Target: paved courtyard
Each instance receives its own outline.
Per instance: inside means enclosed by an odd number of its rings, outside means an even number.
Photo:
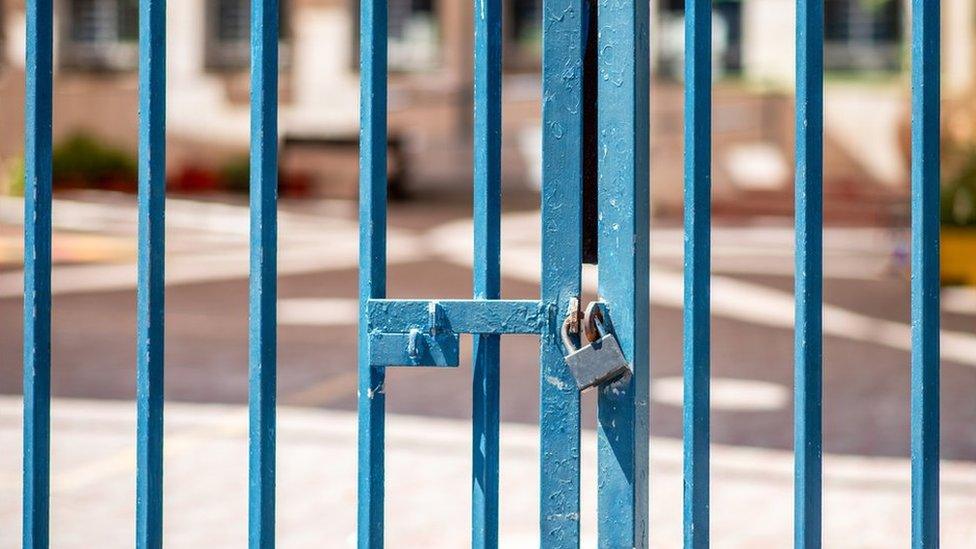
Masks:
[[[55,547],[119,547],[131,544],[131,414],[134,391],[134,207],[130,198],[99,195],[61,198],[55,206],[54,338],[55,448]],[[247,393],[247,212],[243,204],[170,200],[167,211],[167,387],[169,436],[167,535],[172,547],[240,546],[244,534],[245,446],[242,415]],[[902,258],[904,233],[888,229],[835,227],[826,232],[824,425],[827,460],[827,547],[891,547],[907,539],[909,380],[908,280]],[[712,332],[714,479],[712,508],[716,547],[780,547],[789,545],[792,424],[792,230],[784,220],[721,221],[714,230]],[[282,546],[303,547],[319,540],[349,540],[353,509],[357,231],[355,204],[342,202],[283,203],[280,222],[279,397],[282,404],[280,528]],[[463,355],[461,368],[435,371],[395,370],[388,375],[387,400],[391,417],[389,468],[389,539],[441,547],[464,546],[468,525],[470,374]],[[651,316],[652,402],[652,535],[657,547],[678,546],[680,499],[682,233],[673,223],[659,222],[652,232]],[[945,547],[966,547],[976,501],[976,293],[950,289],[943,293],[942,436]],[[470,208],[465,204],[397,204],[390,211],[389,281],[391,297],[468,297],[471,290]],[[537,505],[538,338],[513,335],[502,343],[503,526],[505,546],[531,546]],[[0,201],[0,381],[3,447],[15,450],[0,453],[2,488],[0,537],[14,531],[19,477],[19,413],[21,330],[20,203]],[[530,204],[508,204],[503,221],[503,296],[531,299],[538,296],[538,218]],[[595,402],[584,396],[584,425],[592,429]],[[592,535],[593,502],[584,505],[584,533]],[[585,288],[595,292],[595,273],[585,271]],[[585,442],[584,462],[592,466],[593,443]],[[435,510],[418,515],[409,510],[428,505]]]
[[[130,548],[134,537],[134,407],[131,402],[64,400],[55,402],[53,422],[53,548]],[[247,415],[244,406],[231,405],[170,404],[167,409],[165,531],[167,546],[182,548],[237,548],[246,546]],[[465,421],[393,414],[387,423],[387,537],[390,547],[459,548],[469,544],[470,425]],[[282,548],[355,547],[355,414],[348,412],[288,407],[280,411],[278,435],[278,543]],[[791,546],[792,458],[787,451],[718,445],[713,448],[712,523],[715,548],[770,548]],[[825,547],[882,548],[904,546],[909,534],[908,461],[901,459],[827,455],[825,459]],[[500,545],[514,548],[538,547],[538,430],[530,425],[507,423],[502,426]],[[678,440],[654,437],[651,443],[651,546],[669,548],[681,545],[681,452]],[[966,548],[976,536],[976,467],[971,463],[943,463],[942,523],[944,548]],[[0,401],[0,445],[8,450],[0,454],[0,547],[15,547],[19,538],[19,497],[16,472],[20,460],[19,399],[4,396]],[[595,547],[595,433],[587,430],[583,436],[583,547]]]

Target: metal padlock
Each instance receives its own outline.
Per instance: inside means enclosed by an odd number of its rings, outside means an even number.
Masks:
[[[572,317],[567,318],[562,327],[561,332],[562,341],[567,353],[564,359],[572,374],[580,391],[614,380],[629,371],[629,364],[624,356],[614,335],[608,332],[602,322],[602,317],[599,313],[592,318],[598,333],[597,339],[578,349],[574,345],[569,335],[570,325],[574,322]]]

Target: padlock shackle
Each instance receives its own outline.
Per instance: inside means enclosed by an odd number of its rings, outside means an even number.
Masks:
[[[572,353],[578,350],[573,343],[569,334],[569,329],[573,322],[572,316],[567,316],[562,324],[560,334],[563,345],[567,353]]]
[[[603,302],[595,301],[589,304],[584,313],[581,332],[588,342],[593,342],[608,334],[608,331],[604,323]]]

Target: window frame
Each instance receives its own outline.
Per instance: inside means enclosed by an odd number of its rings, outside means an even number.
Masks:
[[[431,0],[431,12],[435,27],[435,37],[436,50],[431,63],[427,66],[421,66],[411,67],[398,64],[388,54],[387,65],[388,72],[392,74],[420,74],[438,71],[444,67],[444,58],[443,54],[445,41],[442,30],[443,20],[442,22],[441,0]],[[358,72],[360,68],[360,56],[361,48],[360,39],[361,21],[360,16],[361,0],[353,0],[348,3],[350,20],[354,31],[350,35],[352,46],[350,53],[349,65],[354,72]],[[393,44],[388,35],[388,48]]]
[[[138,66],[138,2],[134,0],[60,0],[60,4],[58,60],[61,67],[76,70],[98,72],[126,72],[135,70]],[[87,2],[95,4],[106,4],[110,3],[114,5],[114,36],[100,36],[87,41],[76,36],[76,2]],[[128,14],[134,23],[131,36],[127,36],[122,26],[125,22],[119,18],[124,16],[123,11],[125,2],[131,3],[132,12]]]
[[[541,70],[542,42],[542,26],[543,0],[535,0],[537,5],[535,20],[538,36],[534,48],[530,46],[517,35],[518,27],[516,16],[517,12],[515,4],[519,0],[503,0],[503,34],[504,60],[507,70],[517,72],[536,72]]]
[[[230,73],[249,70],[250,64],[250,24],[251,2],[247,0],[239,0],[244,6],[246,36],[237,40],[225,40],[220,38],[219,3],[223,0],[204,0],[204,67],[207,72]],[[291,55],[291,27],[290,23],[291,7],[291,0],[279,0],[279,68],[289,66]]]
[[[908,15],[903,0],[888,0],[888,6],[895,11],[892,16],[894,20],[891,24],[892,36],[879,38],[872,36],[870,41],[859,42],[857,37],[832,37],[828,12],[831,4],[846,3],[845,10],[854,10],[853,4],[862,0],[825,0],[824,57],[824,65],[827,72],[842,74],[851,73],[880,74],[901,72],[904,67],[904,48],[906,33],[905,23]],[[879,21],[872,18],[867,23],[867,32],[873,34],[878,32]]]

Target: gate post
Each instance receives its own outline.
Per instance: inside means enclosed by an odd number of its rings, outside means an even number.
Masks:
[[[540,522],[540,547],[579,547],[580,485],[580,394],[563,358],[564,353],[559,334],[561,323],[572,300],[579,298],[581,289],[582,135],[583,0],[545,0],[543,9],[542,112],[542,259],[541,300],[548,313],[548,322],[541,335],[540,363],[540,429],[541,433]]]
[[[633,374],[600,388],[598,418],[598,531],[600,547],[646,547],[648,542],[648,499],[649,381],[648,346],[649,272],[649,24],[648,3],[639,1],[599,2],[598,118],[599,160],[599,292],[612,316],[614,329],[622,350],[631,364]]]
[[[360,187],[359,204],[360,226],[359,254],[360,260],[359,292],[360,302],[358,353],[358,513],[357,517],[358,545],[361,549],[383,547],[384,505],[384,488],[385,366],[372,364],[369,354],[368,335],[368,299],[385,298],[386,288],[387,105],[387,4],[384,0],[362,0],[361,5],[361,36],[360,45],[361,67],[360,128]]]
[[[22,547],[27,548],[46,548],[49,544],[50,453],[51,309],[52,169],[53,19],[53,5],[51,0],[36,0],[26,3],[26,31],[27,35],[25,97],[24,263],[23,378],[23,446]]]
[[[940,219],[940,47],[941,4],[940,0],[912,0],[912,127],[911,202],[911,314],[912,321],[911,396],[912,548],[937,548],[939,544],[940,376],[940,278],[939,267]]]

